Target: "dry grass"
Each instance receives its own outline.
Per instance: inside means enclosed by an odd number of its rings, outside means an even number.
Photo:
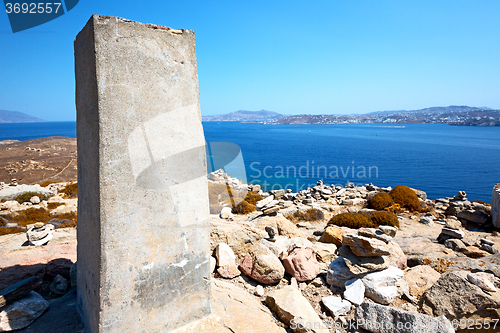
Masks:
[[[9,222],[16,223],[21,227],[25,227],[30,224],[41,222],[46,223],[53,219],[68,220],[67,225],[70,226],[76,226],[77,220],[77,214],[73,212],[69,213],[59,214],[55,215],[51,215],[49,210],[42,208],[31,208],[14,213],[11,213],[2,217]],[[59,227],[63,228],[62,223]]]
[[[49,197],[50,196],[42,193],[35,192],[29,191],[31,192],[25,192],[17,196],[14,200],[21,204],[24,202],[30,202],[30,200],[33,196],[37,196],[41,199],[39,200],[47,200]]]
[[[342,213],[332,217],[327,224],[332,224],[338,226],[344,226],[349,228],[358,229],[363,227],[370,228],[377,228],[376,224],[369,219],[369,218],[362,214],[358,213]]]
[[[56,208],[64,204],[65,203],[55,202],[51,202],[47,204],[47,208],[51,210]]]
[[[305,211],[307,212],[297,211],[290,215],[285,216],[286,218],[292,222],[296,223],[301,222],[316,222],[320,221],[324,219],[324,214],[320,209],[312,208]]]
[[[64,195],[68,198],[77,198],[78,190],[77,185],[79,184],[77,183],[71,183],[73,184],[69,184],[59,191],[61,193],[66,194]]]

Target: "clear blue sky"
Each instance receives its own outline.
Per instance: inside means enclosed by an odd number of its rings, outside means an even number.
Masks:
[[[383,110],[418,109],[433,106],[464,105],[500,108],[500,0],[440,1],[375,1],[371,0],[285,1],[108,1],[80,0],[79,4],[71,11],[59,18],[24,32],[12,33],[3,6],[0,16],[0,109],[24,112],[48,120],[75,120],[73,39],[93,13],[118,16],[138,21],[194,30],[196,35],[201,107],[203,115],[231,112],[238,110],[270,110],[288,114],[319,113],[331,114],[360,113]]]

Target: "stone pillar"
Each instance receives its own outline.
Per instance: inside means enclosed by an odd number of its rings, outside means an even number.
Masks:
[[[492,199],[492,213],[491,213],[493,225],[498,229],[500,229],[500,184],[498,184],[493,188]]]
[[[209,300],[209,217],[205,143],[201,120],[194,33],[190,30],[179,30],[112,17],[93,15],[75,40],[75,57],[78,157],[78,270],[77,275],[78,307],[88,332],[168,332],[191,321],[205,317],[210,313]]]

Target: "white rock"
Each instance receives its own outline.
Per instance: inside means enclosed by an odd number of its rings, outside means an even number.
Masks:
[[[349,301],[355,305],[359,305],[363,302],[364,298],[365,290],[365,286],[361,279],[357,278],[346,281],[345,285],[344,298]]]
[[[464,231],[460,230],[443,227],[442,229],[442,233],[448,236],[458,239],[462,239],[465,235]]]
[[[364,294],[376,302],[383,304],[389,304],[397,297],[398,293],[396,283],[404,276],[404,272],[396,267],[391,266],[384,270],[367,274],[362,279],[366,289]]]
[[[213,273],[216,267],[217,259],[212,256],[210,256],[210,273]]]
[[[263,286],[261,285],[257,285],[255,288],[254,293],[255,295],[260,297],[264,295],[265,292]]]
[[[481,289],[493,292],[494,292],[498,291],[490,279],[493,275],[483,272],[479,272],[477,273],[468,273],[467,278],[470,282],[481,288]]]
[[[23,328],[29,325],[43,313],[49,307],[49,302],[33,290],[24,297],[11,303],[0,309],[0,332],[14,330]]]
[[[323,304],[334,317],[342,315],[350,311],[351,307],[351,303],[348,301],[344,300],[343,301],[341,297],[333,296],[327,296],[329,297],[324,297],[322,298],[322,302]]]
[[[269,195],[269,196],[261,200],[256,203],[256,208],[260,210],[265,206],[273,201],[274,197],[273,195]]]
[[[223,208],[222,209],[220,215],[221,218],[225,219],[229,219],[232,215],[232,209],[229,207],[225,207]]]
[[[39,204],[41,201],[39,197],[38,196],[34,196],[30,198],[30,202],[33,204]]]
[[[220,267],[230,266],[234,266],[236,257],[232,249],[227,244],[223,243],[220,243],[216,246],[215,253],[217,260],[217,265]]]

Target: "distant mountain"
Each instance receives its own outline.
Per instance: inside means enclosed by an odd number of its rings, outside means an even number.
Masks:
[[[0,123],[16,123],[37,122],[44,122],[45,120],[31,116],[21,112],[15,111],[0,110]]]
[[[365,114],[347,115],[294,115],[266,122],[268,124],[335,124],[358,123],[423,123],[444,124],[464,126],[500,126],[500,110],[494,110],[490,108],[481,108],[466,106],[452,106],[443,107],[433,107],[417,110],[378,111]]]
[[[270,121],[287,117],[287,115],[281,114],[276,112],[264,110],[258,111],[254,111],[238,110],[240,111],[232,112],[227,114],[213,115],[203,116],[202,119],[204,121],[230,121],[253,122],[263,122]]]

